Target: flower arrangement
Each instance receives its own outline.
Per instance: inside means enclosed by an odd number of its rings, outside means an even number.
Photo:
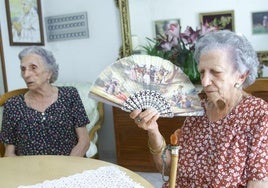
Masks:
[[[174,64],[180,67],[189,77],[192,82],[196,82],[200,79],[196,63],[193,57],[193,53],[195,49],[195,44],[198,38],[207,33],[214,31],[219,29],[206,23],[201,26],[201,29],[194,30],[191,26],[187,26],[185,31],[181,33],[181,27],[174,24],[171,24],[168,30],[164,34],[158,36],[154,39],[147,38],[148,42],[148,46],[143,46],[143,48],[147,54],[161,57],[170,61]]]

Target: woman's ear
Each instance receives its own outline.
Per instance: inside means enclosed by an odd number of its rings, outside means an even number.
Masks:
[[[240,75],[239,78],[239,83],[241,83],[241,85],[242,85],[248,76],[249,72],[250,71],[246,71],[245,73]]]
[[[48,76],[47,79],[49,83],[52,76],[52,71],[50,71],[48,72]]]

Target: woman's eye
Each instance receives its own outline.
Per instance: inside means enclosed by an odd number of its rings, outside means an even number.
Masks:
[[[222,72],[220,71],[214,70],[210,71],[214,74],[220,74]]]
[[[201,76],[204,75],[204,71],[199,71],[199,72]]]
[[[37,66],[36,65],[32,65],[31,68],[31,70],[33,70],[37,69]]]
[[[25,67],[21,67],[21,71],[25,72],[24,71],[27,69]]]

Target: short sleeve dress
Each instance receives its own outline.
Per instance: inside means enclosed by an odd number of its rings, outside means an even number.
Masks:
[[[42,113],[31,108],[26,105],[23,95],[16,96],[8,100],[5,104],[3,112],[2,129],[0,135],[0,141],[6,144],[14,144],[16,147],[15,151],[17,155],[69,155],[72,149],[78,142],[77,136],[75,130],[78,127],[86,126],[90,122],[88,118],[81,99],[76,88],[72,87],[58,87],[58,99]]]
[[[253,180],[263,180],[268,178],[268,108],[267,104],[264,100],[251,96],[247,96],[225,117],[215,122],[210,122],[207,116],[193,117],[186,118],[178,143],[182,148],[179,152],[178,169],[177,173],[176,186],[180,188],[197,187],[209,188],[210,187],[224,188],[231,187],[245,187],[248,181]],[[168,187],[167,183],[162,187]]]

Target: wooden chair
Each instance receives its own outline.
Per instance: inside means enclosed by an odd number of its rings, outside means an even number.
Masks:
[[[99,114],[98,119],[94,125],[89,131],[89,137],[92,142],[95,139],[96,133],[101,127],[103,122],[104,116],[104,107],[103,103],[99,102],[97,102],[96,105],[97,105],[97,109]],[[28,90],[28,88],[20,88],[22,89],[18,89],[7,92],[1,96],[0,97],[0,117],[2,117],[3,106],[8,99],[14,96],[26,93]],[[0,143],[0,157],[2,157],[4,156],[5,148],[3,143]],[[96,155],[91,158],[98,158],[98,152]],[[1,122],[0,123],[0,131],[1,129]],[[0,118],[0,119],[2,122],[2,118]]]
[[[3,107],[6,101],[10,98],[14,96],[26,93],[28,90],[28,88],[21,88],[23,89],[18,89],[8,92],[7,91],[4,95],[0,96],[0,104],[1,112],[0,110],[1,115],[0,116],[2,116],[2,113]],[[3,157],[4,156],[5,148],[3,143],[0,143],[0,157]],[[0,123],[0,131],[1,129],[1,121]],[[2,118],[1,119],[2,121]]]
[[[254,84],[253,84],[244,90],[247,92],[255,96],[263,99],[268,102],[268,78],[260,78],[256,80]]]

